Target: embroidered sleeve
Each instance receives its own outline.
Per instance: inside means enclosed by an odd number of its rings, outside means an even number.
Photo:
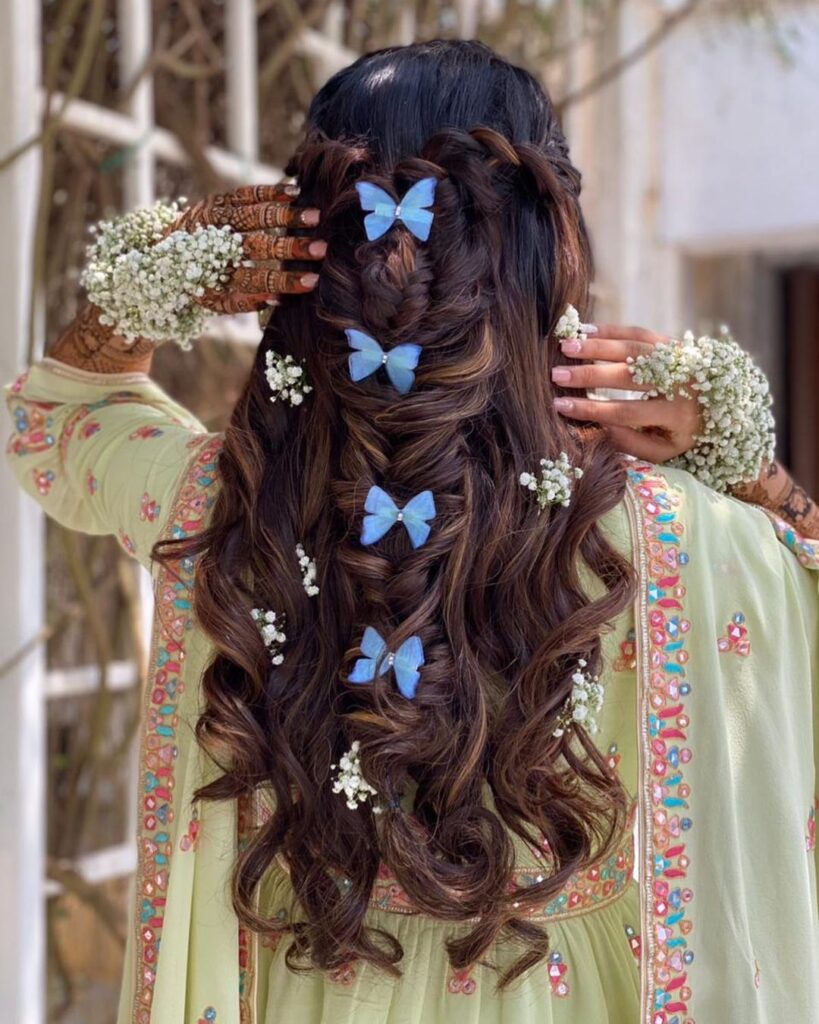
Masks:
[[[144,374],[101,374],[85,372],[47,358],[33,366],[5,390],[14,428],[7,446],[7,458],[22,487],[41,504],[48,515],[64,525],[86,533],[115,535],[127,552],[149,567],[152,544],[160,537],[180,476],[191,459],[191,448],[201,443],[206,429]]]

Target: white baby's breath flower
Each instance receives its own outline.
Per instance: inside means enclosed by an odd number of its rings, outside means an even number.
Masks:
[[[302,577],[303,586],[308,596],[314,596],[318,594],[320,589],[316,582],[317,574],[317,569],[315,561],[308,556],[303,546],[300,542],[296,547],[296,553]]]
[[[602,709],[604,701],[604,688],[597,675],[592,675],[586,671],[586,660],[579,659],[577,668],[571,677],[573,685],[571,693],[560,712],[552,736],[561,737],[573,723],[581,724],[590,735],[599,732],[596,716]]]
[[[292,406],[299,406],[303,401],[305,396],[312,391],[312,387],[303,379],[305,376],[303,367],[295,361],[290,354],[283,356],[271,350],[267,350],[265,358],[267,367],[265,373],[271,392],[271,402],[275,403],[279,399],[290,402]]]
[[[703,430],[692,449],[670,461],[671,465],[687,470],[713,489],[726,492],[736,484],[757,479],[763,463],[773,459],[775,438],[771,396],[767,378],[735,341],[724,324],[717,339],[706,334],[696,339],[691,331],[685,332],[681,341],[658,344],[649,354],[630,361],[629,369],[636,384],[651,386],[645,397],[661,395],[670,399],[678,394],[688,398],[695,394],[701,406]]]
[[[278,616],[275,612],[254,607],[251,611],[251,616],[256,623],[265,646],[268,650],[272,663],[277,666],[282,664],[284,659],[281,647],[286,641],[287,637],[283,630],[284,622],[284,614]]]
[[[582,469],[571,465],[566,452],[561,452],[556,460],[540,459],[540,479],[528,472],[521,473],[518,482],[529,490],[537,493],[539,512],[551,505],[558,504],[565,507],[569,505],[575,480],[582,477]]]
[[[348,751],[341,756],[338,763],[331,764],[331,769],[339,769],[332,788],[333,793],[344,793],[347,807],[354,810],[372,796],[377,796],[377,792],[362,775],[359,755],[360,747],[360,742],[355,740]],[[372,810],[381,811],[380,807],[376,805]]]

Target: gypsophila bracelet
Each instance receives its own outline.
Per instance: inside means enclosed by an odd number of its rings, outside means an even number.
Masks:
[[[535,492],[540,512],[550,505],[568,506],[570,502],[574,481],[583,475],[582,469],[571,465],[566,452],[561,452],[557,460],[553,460],[544,458],[540,460],[540,479],[528,472],[520,473],[519,483],[531,491]]]
[[[717,339],[706,334],[696,339],[690,330],[684,334],[682,341],[658,344],[651,353],[627,361],[635,383],[651,387],[644,397],[691,397],[695,394],[702,408],[703,428],[693,448],[671,460],[668,464],[687,470],[708,486],[726,493],[735,485],[757,479],[763,464],[773,459],[775,443],[774,420],[771,411],[772,400],[767,379],[748,354],[736,343],[727,327],[723,326]]]
[[[102,310],[100,321],[111,326],[130,343],[142,338],[159,343],[172,339],[185,350],[201,332],[209,312],[196,301],[208,290],[220,287],[227,282],[229,271],[239,265],[243,258],[242,236],[229,227],[198,226],[192,231],[165,232],[180,216],[180,202],[158,203],[154,207],[136,210],[110,221],[100,222],[95,228],[96,239],[88,249],[88,263],[80,279],[91,301]]]
[[[599,727],[595,716],[602,710],[604,699],[604,688],[597,675],[592,675],[586,671],[587,661],[579,658],[577,670],[572,674],[573,687],[571,693],[559,715],[553,735],[559,738],[574,723],[580,724],[591,734],[598,733]]]

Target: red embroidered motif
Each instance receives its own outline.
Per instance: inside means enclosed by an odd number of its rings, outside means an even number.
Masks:
[[[55,479],[55,474],[53,470],[47,470],[33,469],[33,477],[36,488],[41,495],[47,496]]]
[[[180,838],[179,845],[180,849],[185,852],[196,848],[196,843],[200,829],[200,823],[198,815],[198,806],[195,806],[185,834]]]
[[[806,848],[807,852],[813,851],[816,846],[816,810],[819,805],[819,800],[817,800],[814,805],[809,811],[807,824],[806,837]]]
[[[89,469],[86,479],[86,486],[88,493],[92,496],[96,494],[98,489],[98,482],[93,472]]]
[[[356,977],[356,969],[353,964],[347,963],[336,968],[328,973],[328,977],[331,982],[348,986],[352,984]]]
[[[615,672],[632,671],[636,668],[636,637],[634,629],[630,629],[627,634],[626,640],[620,643],[620,654],[612,665]]]
[[[463,969],[451,971],[447,980],[447,991],[451,994],[457,994],[470,995],[474,994],[477,989],[477,981],[471,976],[475,965],[471,965]]]
[[[625,925],[625,931],[631,951],[639,964],[641,956],[641,937],[636,932],[632,925]]]
[[[136,547],[131,537],[121,529],[118,532],[118,537],[122,546],[129,555],[134,556],[136,553]]]
[[[568,965],[563,962],[563,958],[561,952],[553,951],[548,958],[547,967],[551,990],[552,995],[559,998],[566,998],[570,993],[570,987],[566,979],[566,975],[568,971]]]
[[[101,430],[101,425],[97,420],[92,420],[82,425],[78,436],[82,439],[89,439]]]
[[[157,438],[163,435],[164,431],[160,428],[156,426],[144,425],[133,431],[129,436],[129,440],[141,440]]]
[[[734,653],[740,656],[745,657],[749,655],[751,647],[750,641],[747,637],[748,631],[745,625],[745,617],[743,613],[738,612],[733,615],[732,620],[726,627],[726,634],[718,639],[718,648],[721,653]]]
[[[151,522],[155,522],[159,515],[161,509],[155,500],[151,499],[147,492],[141,497],[140,514],[139,518],[143,521]]]
[[[643,806],[645,841],[643,875],[650,927],[642,937],[646,945],[647,983],[643,990],[649,1005],[643,1007],[643,1020],[652,1012],[652,1024],[696,1024],[687,1012],[691,995],[686,969],[695,957],[687,941],[693,925],[686,913],[694,892],[684,885],[690,863],[680,836],[693,825],[687,814],[690,789],[685,780],[685,766],[693,756],[685,743],[690,722],[684,701],[692,689],[686,675],[685,635],[691,624],[683,617],[685,590],[680,572],[690,559],[680,548],[684,528],[678,517],[679,498],[651,465],[638,464],[627,472],[636,498],[635,509],[642,530],[647,619],[640,627],[644,630],[646,677],[642,684],[641,733],[641,759],[650,775],[642,784],[652,806]]]

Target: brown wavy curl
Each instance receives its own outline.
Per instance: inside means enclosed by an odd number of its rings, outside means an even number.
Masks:
[[[546,956],[549,934],[525,916],[557,895],[573,874],[609,853],[625,825],[626,793],[585,731],[552,736],[578,657],[598,666],[601,633],[633,597],[632,568],[605,540],[597,522],[623,498],[625,473],[600,432],[570,428],[554,410],[550,371],[560,352],[550,334],[568,302],[585,309],[591,258],[578,202],[579,181],[555,125],[549,146],[515,145],[493,129],[440,131],[414,156],[384,170],[365,145],[328,139],[313,130],[288,169],[301,183],[301,203],[321,207],[329,249],[315,296],[284,301],[271,321],[226,435],[219,465],[221,487],[209,528],[195,539],[163,545],[161,558],[197,555],[194,610],[217,652],[201,683],[207,707],[197,725],[198,740],[218,759],[224,773],[195,795],[207,800],[233,799],[265,784],[275,797],[275,811],[236,862],[233,896],[239,920],[264,935],[280,927],[253,904],[258,885],[277,857],[287,864],[303,920],[291,923],[290,968],[330,970],[358,958],[398,975],[403,949],[390,932],[368,926],[365,917],[380,860],[386,862],[419,912],[454,923],[477,919],[446,943],[454,969],[487,959],[495,939],[511,939],[521,954],[497,979],[501,989]],[[438,179],[430,241],[421,244],[400,224],[372,243],[365,240],[355,182],[364,176],[397,197],[426,175]],[[403,699],[387,674],[371,685],[351,685],[346,679],[365,625],[376,626],[392,650],[411,634],[421,635],[426,659],[415,700]],[[377,483],[400,503],[429,487],[439,509],[428,542],[415,551],[401,528],[367,548],[359,541],[364,497]],[[388,347],[409,340],[422,347],[414,389],[402,397],[378,375],[354,384],[347,370],[346,327],[362,328]],[[518,474],[563,451],[584,471],[569,505],[540,513]],[[397,806],[375,816],[367,803],[354,812],[332,790],[332,765],[354,740],[360,741],[363,772],[386,803],[414,793],[411,808]],[[270,401],[263,370],[269,349],[303,360],[314,391],[299,409]],[[510,885],[514,862],[511,832],[535,844],[547,838],[555,868],[542,882],[520,889]],[[284,611],[288,638],[283,665],[272,667],[248,610],[252,605]],[[293,552],[299,541],[317,561],[321,594],[307,598]],[[593,598],[584,587],[581,566],[596,579]]]

